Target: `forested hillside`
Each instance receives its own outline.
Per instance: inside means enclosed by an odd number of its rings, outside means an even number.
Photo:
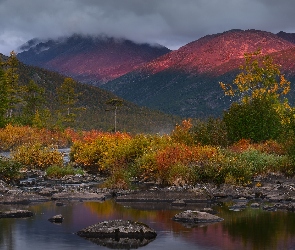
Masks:
[[[76,82],[75,91],[77,94],[77,100],[75,104],[75,114],[76,112],[75,122],[71,123],[74,128],[86,130],[93,129],[100,129],[106,131],[114,130],[115,125],[114,106],[106,104],[110,100],[119,98],[109,92],[93,86]],[[122,99],[122,106],[117,107],[116,118],[116,123],[117,131],[135,132],[162,133],[170,132],[173,127],[180,121],[180,118],[170,116],[158,111],[152,111],[146,108],[138,106]],[[62,119],[59,118],[61,108],[58,99],[57,89],[64,83],[65,77],[57,73],[52,72],[36,67],[28,66],[19,62],[17,70],[18,79],[21,86],[26,86],[32,80],[41,88],[45,89],[45,101],[43,108],[50,111],[49,126],[54,127],[62,126]],[[20,107],[21,103],[17,105]]]

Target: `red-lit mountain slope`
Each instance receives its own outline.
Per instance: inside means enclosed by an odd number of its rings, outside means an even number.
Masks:
[[[168,69],[179,70],[194,74],[206,73],[206,72],[211,71],[216,67],[235,59],[242,59],[245,53],[253,52],[258,49],[261,49],[262,54],[267,54],[288,49],[294,47],[294,44],[278,37],[278,36],[269,32],[254,30],[248,30],[244,31],[240,30],[231,30],[221,34],[209,35],[188,44],[175,51],[173,51],[151,62],[149,62],[140,68],[153,73]]]
[[[142,65],[136,70],[105,84],[103,88],[111,91],[125,99],[152,108],[161,110],[165,112],[184,116],[197,117],[220,116],[223,110],[229,107],[230,99],[224,98],[224,94],[219,86],[220,81],[227,82],[231,82],[238,72],[240,66],[244,61],[243,57],[245,53],[249,53],[261,49],[263,55],[270,55],[282,66],[282,71],[292,79],[295,78],[295,44],[292,43],[274,34],[268,32],[255,30],[232,30],[219,34],[209,35],[188,44],[177,50],[164,55],[152,61]]]
[[[90,83],[95,85],[99,85],[125,74],[135,69],[141,64],[149,61],[169,52],[170,50],[165,47],[157,45],[153,46],[146,44],[139,44],[123,39],[117,40],[113,38],[103,37],[95,37],[75,35],[68,38],[44,41],[39,41],[35,39],[28,42],[19,49],[23,52],[18,53],[19,60],[26,64],[41,67],[50,70],[55,71],[74,78],[82,82]]]

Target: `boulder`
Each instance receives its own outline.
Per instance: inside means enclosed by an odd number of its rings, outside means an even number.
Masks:
[[[48,219],[50,222],[55,223],[62,223],[63,222],[63,218],[61,214],[57,215],[56,215]]]
[[[10,210],[12,211],[8,211],[0,212],[0,218],[24,218],[31,217],[33,216],[33,212],[32,212],[28,210]]]
[[[200,210],[202,212],[206,212],[212,214],[216,214],[217,212],[211,208],[204,208]]]
[[[144,223],[130,221],[130,220],[125,221],[123,220],[113,220],[111,221],[104,221],[97,224],[92,225],[77,232],[77,235],[88,238],[103,238],[107,237],[126,238],[147,238],[147,239],[156,237],[156,232]]]
[[[241,211],[245,209],[246,209],[247,205],[246,203],[240,203],[242,204],[237,203],[235,204],[234,205],[229,207],[229,210],[237,212]]]
[[[92,225],[77,232],[79,236],[87,239],[99,245],[106,246],[110,248],[122,248],[126,249],[137,248],[146,245],[155,239],[157,235],[155,231],[148,226],[142,223],[138,222],[119,220],[114,220],[110,221],[105,221]]]
[[[57,193],[52,195],[51,199],[53,200],[60,201],[64,200],[81,201],[87,201],[91,200],[93,201],[98,200],[96,201],[101,201],[105,200],[105,196],[104,194],[100,194],[87,192],[60,192],[62,193]]]
[[[263,210],[268,211],[277,211],[277,207],[273,205],[264,205],[262,208]]]
[[[223,221],[223,218],[218,217],[218,216],[205,212],[198,211],[186,210],[175,215],[173,218],[174,221],[182,222],[184,223],[197,224],[202,223],[200,224],[208,223],[212,223],[219,222]]]
[[[172,202],[172,206],[178,206],[182,207],[186,206],[186,202],[185,201],[181,199],[178,199]]]
[[[143,239],[123,238],[118,238],[120,239],[112,238],[87,238],[87,240],[88,240],[95,244],[113,249],[137,249],[137,248],[145,246],[154,240],[155,239]]]
[[[62,202],[57,201],[55,204],[57,205],[55,206],[62,206],[66,205]]]
[[[252,203],[251,206],[251,208],[259,208],[260,206],[260,204],[255,202],[256,203]]]

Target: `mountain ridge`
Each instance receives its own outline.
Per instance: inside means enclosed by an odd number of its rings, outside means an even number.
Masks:
[[[185,117],[197,117],[220,116],[224,110],[228,108],[230,103],[229,99],[225,97],[219,86],[220,81],[227,82],[231,82],[239,71],[239,67],[244,61],[244,54],[253,52],[261,48],[262,55],[269,55],[273,56],[276,63],[280,64],[282,68],[282,72],[292,79],[295,78],[295,56],[294,52],[295,44],[293,38],[295,34],[283,32],[276,34],[269,32],[252,29],[248,30],[235,29],[216,34],[208,35],[184,45],[177,50],[168,52],[144,62],[139,63],[127,73],[122,75],[110,73],[113,67],[107,68],[111,77],[103,79],[104,84],[100,85],[100,87],[116,94],[124,99],[142,106],[160,110],[166,113],[178,115]],[[92,83],[93,76],[91,72],[81,69],[80,76],[84,76],[84,82]],[[62,72],[66,73],[66,70],[59,65],[60,59],[56,62],[55,66],[62,68]],[[82,58],[73,61],[82,61]],[[106,61],[111,60],[111,55]]]
[[[84,36],[75,34],[70,37],[53,40],[48,40],[35,43],[39,39],[34,39],[29,41],[20,47],[23,51],[18,53],[19,60],[26,64],[45,68],[52,71],[55,71],[74,78],[79,81],[90,83],[94,85],[100,85],[133,70],[143,63],[171,51],[169,49],[159,45],[138,44],[129,40],[119,39],[103,36]]]
[[[295,71],[295,44],[288,41],[272,33],[258,30],[231,30],[222,33],[206,36],[190,43],[177,50],[164,55],[152,61],[142,65],[136,70],[107,83],[102,87],[132,102],[152,108],[158,109],[167,113],[180,115],[186,117],[197,117],[220,116],[224,110],[228,108],[230,103],[229,99],[225,97],[219,85],[219,81],[228,82],[232,82],[234,78],[239,72],[239,67],[244,61],[244,54],[253,52],[260,48],[262,55],[273,55],[275,62],[279,63],[282,68],[282,72],[294,79]]]

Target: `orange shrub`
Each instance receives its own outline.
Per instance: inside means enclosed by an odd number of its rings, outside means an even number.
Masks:
[[[260,152],[264,152],[264,153],[281,155],[286,154],[286,152],[285,147],[281,144],[273,140],[269,140],[261,143],[251,143],[251,141],[247,139],[241,139],[241,140],[237,142],[228,148],[232,151],[238,153],[244,152],[248,150],[255,149],[259,151]]]
[[[237,153],[245,151],[251,148],[251,141],[248,139],[242,139],[240,140],[232,145],[232,146],[229,147],[230,150],[234,152],[238,152]]]
[[[261,143],[253,144],[253,147],[257,150],[261,152],[267,153],[269,154],[273,154],[282,155],[286,154],[286,150],[285,146],[275,141],[271,140],[270,140],[263,143]]]
[[[0,129],[0,151],[7,151],[26,143],[39,143],[45,146],[54,145],[61,147],[67,146],[68,140],[65,134],[61,132],[44,129],[35,128],[28,126],[14,126],[9,124],[4,128]]]
[[[171,180],[172,172],[174,172],[173,176],[177,176],[178,179],[180,175],[174,174],[178,171],[184,173],[186,172],[191,173],[190,175],[185,174],[182,178],[181,183],[186,183],[184,182],[190,183],[192,179],[197,179],[192,177],[192,171],[197,167],[207,165],[216,161],[219,154],[218,149],[210,146],[188,146],[184,144],[179,143],[175,143],[159,150],[155,154],[155,161],[154,159],[155,168],[149,165],[149,169],[154,173],[156,168],[158,180],[162,183],[172,183],[176,180]],[[150,160],[148,161],[151,163],[154,161]]]
[[[194,144],[194,139],[190,131],[192,127],[192,123],[191,119],[187,119],[189,120],[183,120],[181,124],[182,125],[176,125],[175,129],[172,131],[171,136],[172,140],[179,143],[183,143],[187,145],[191,145]]]

